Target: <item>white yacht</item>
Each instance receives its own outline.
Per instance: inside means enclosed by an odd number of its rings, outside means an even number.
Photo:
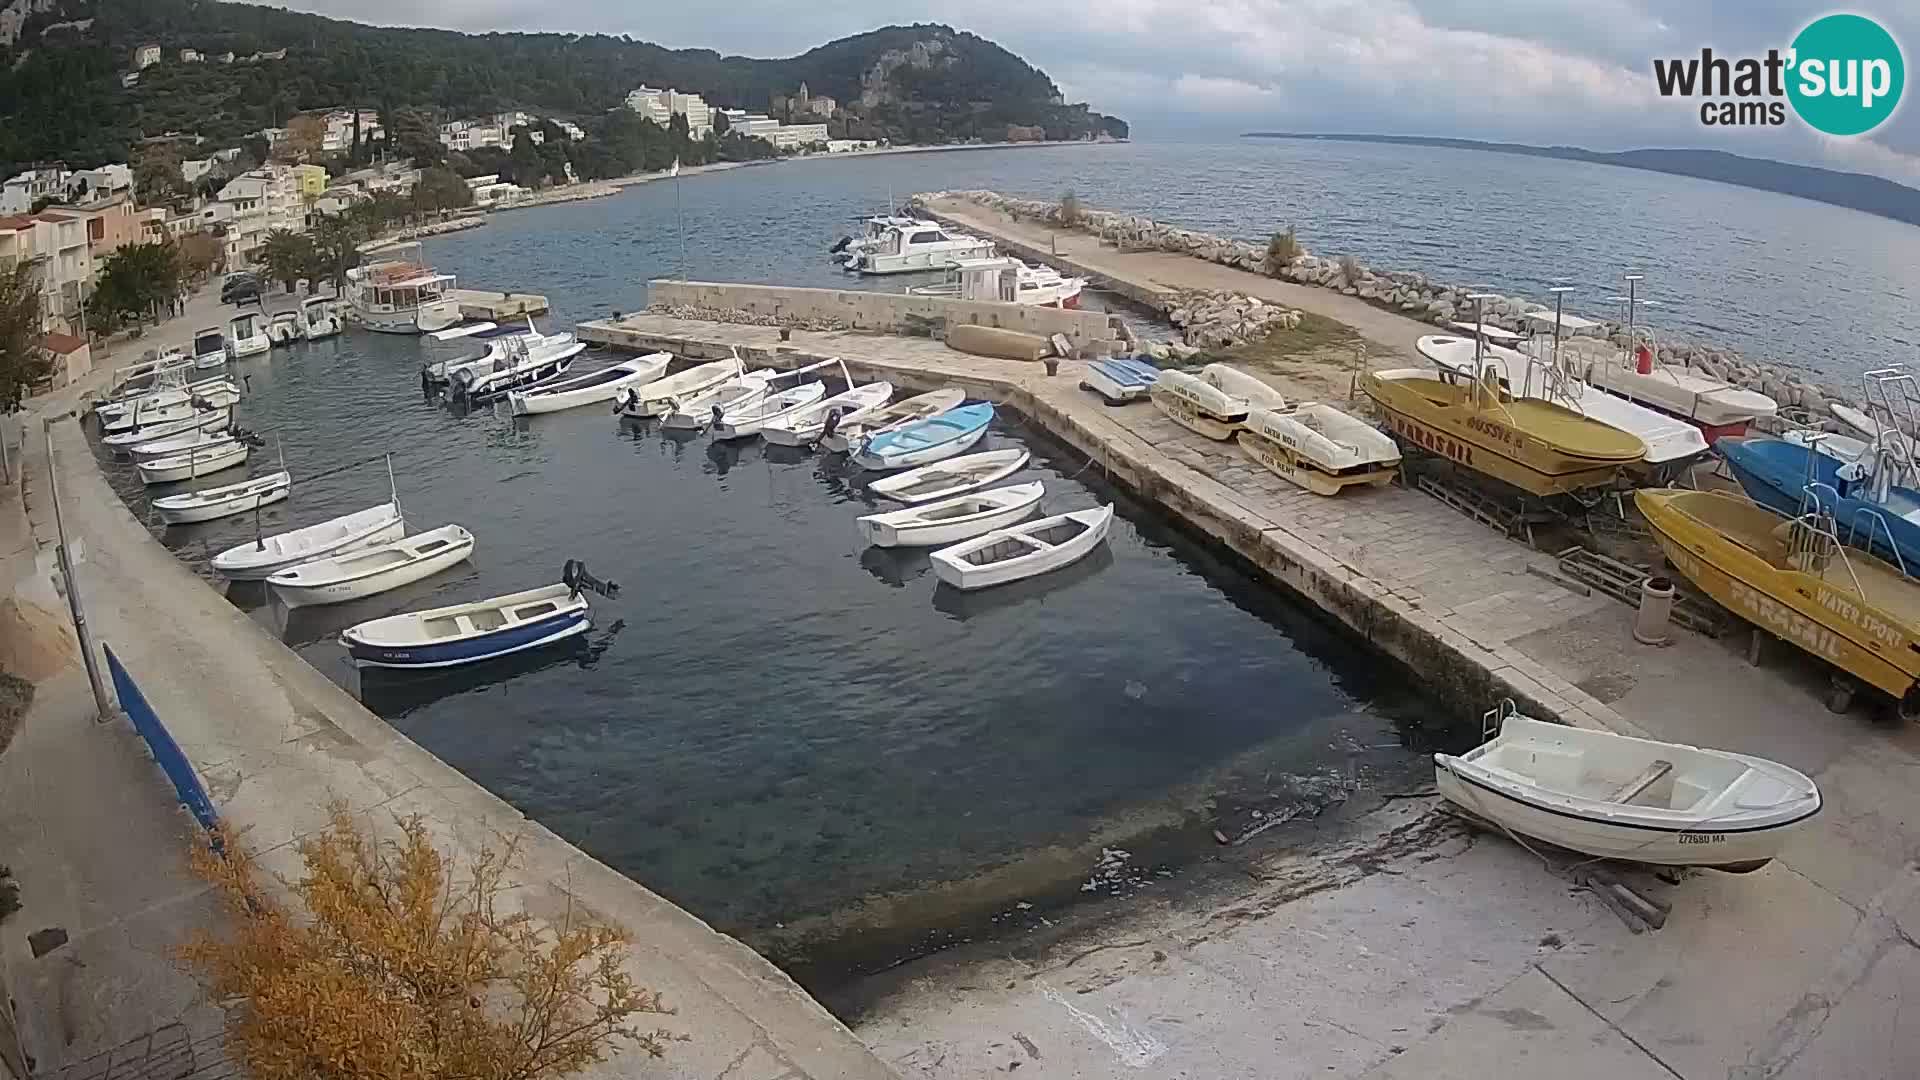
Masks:
[[[859,236],[847,235],[829,249],[829,253],[841,261],[866,253],[878,246],[889,228],[897,226],[909,227],[921,224],[920,220],[907,216],[891,214],[866,218],[863,231]]]
[[[313,297],[303,302],[300,314],[303,335],[307,341],[317,341],[339,334],[341,327],[334,297]]]
[[[368,329],[384,333],[413,334],[438,330],[460,322],[459,302],[453,296],[455,276],[439,273],[425,263],[423,250],[417,242],[386,249],[363,264],[347,271],[346,297],[354,318]]]
[[[1086,282],[1085,278],[1063,276],[1051,267],[1030,265],[1009,257],[958,260],[949,270],[947,280],[937,285],[917,286],[907,290],[912,295],[1076,309]]]
[[[227,345],[230,358],[235,360],[269,352],[271,348],[271,341],[266,332],[266,320],[262,314],[256,311],[243,313],[228,321]]]
[[[197,369],[204,370],[218,368],[224,365],[229,359],[226,336],[220,327],[207,327],[196,331],[193,338],[192,351],[193,366]]]
[[[842,264],[848,269],[865,274],[906,273],[948,269],[961,260],[990,258],[995,252],[990,241],[947,230],[936,223],[916,221],[912,224],[888,224],[872,246],[858,253],[848,255]]]

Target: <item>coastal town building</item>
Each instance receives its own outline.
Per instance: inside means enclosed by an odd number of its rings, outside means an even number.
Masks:
[[[131,191],[121,191],[104,197],[75,204],[67,208],[84,219],[87,241],[95,273],[106,257],[123,247],[141,242],[145,239]]]
[[[182,48],[179,53],[179,59],[181,63],[201,63],[204,59],[204,54],[196,50],[189,48]]]
[[[82,306],[94,276],[94,266],[88,247],[86,222],[82,215],[47,210],[35,215],[0,215],[0,267],[26,262],[36,264],[42,301],[42,330],[79,333],[83,325]]]
[[[143,70],[160,62],[162,58],[162,50],[160,45],[156,43],[149,43],[135,49],[132,62],[135,70]]]
[[[556,120],[555,124],[567,135],[569,139],[576,142],[585,140],[586,136],[585,130],[573,122],[562,120]]]
[[[510,205],[529,195],[529,190],[511,182],[503,181],[498,174],[486,174],[466,179],[466,184],[472,193],[474,205],[478,207],[494,207]]]
[[[61,165],[56,164],[27,170],[9,179],[0,188],[0,214],[24,214],[30,212],[34,204],[42,199],[64,197],[67,179],[72,174]]]
[[[352,148],[355,126],[356,110],[346,109],[337,109],[326,112],[322,118],[325,126],[320,149],[326,153],[342,153]],[[360,135],[363,141],[376,137],[383,132],[377,110],[361,109],[357,111]]]
[[[128,164],[116,163],[69,173],[63,182],[64,193],[69,201],[85,201],[105,199],[117,194],[131,194],[134,184],[132,170]]]
[[[181,161],[181,171],[183,180],[191,186],[212,173],[216,166],[216,160],[211,157],[199,159],[186,159]]]
[[[254,262],[268,235],[275,231],[305,231],[305,210],[298,181],[292,168],[274,165],[244,173],[228,182],[218,194],[217,201],[231,206],[231,218],[226,227],[226,258],[230,267]]]
[[[825,143],[827,139],[827,126],[821,122],[812,124],[780,125],[771,131],[760,136],[767,139],[780,149],[794,149]]]
[[[712,108],[700,94],[685,94],[673,89],[656,89],[644,85],[627,94],[626,104],[629,109],[664,127],[669,125],[674,114],[685,115],[691,136],[701,138],[712,126]]]

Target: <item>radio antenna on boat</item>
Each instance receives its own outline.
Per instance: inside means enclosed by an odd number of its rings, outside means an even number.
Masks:
[[[395,507],[400,507],[397,493],[397,486],[392,465],[390,452],[384,455],[386,467],[389,475],[391,501]]]

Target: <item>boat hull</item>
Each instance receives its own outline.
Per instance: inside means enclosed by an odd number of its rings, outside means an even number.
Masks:
[[[1084,380],[1085,388],[1097,394],[1111,404],[1122,404],[1148,397],[1158,376],[1158,370],[1140,361],[1095,360],[1089,362]]]
[[[471,664],[536,648],[579,635],[591,629],[590,612],[583,607],[490,634],[446,643],[411,645],[377,645],[354,639],[351,629],[342,635],[342,641],[355,663],[364,666],[398,669],[432,669]]]
[[[556,389],[548,393],[514,392],[509,394],[512,412],[516,415],[532,415],[556,412],[612,400],[629,388],[639,387],[658,378],[671,359],[662,353],[655,361],[635,368],[620,377],[572,389]]]
[[[874,482],[870,487],[873,492],[896,501],[917,505],[951,497],[980,489],[1016,473],[1027,464],[1030,456],[1026,450],[1008,451],[988,451],[972,458],[983,463],[980,469],[963,468],[972,462],[949,462],[936,469],[928,468],[901,473]]]
[[[1350,487],[1363,486],[1385,487],[1391,484],[1397,470],[1397,463],[1373,463],[1346,470],[1328,470],[1296,448],[1258,432],[1243,430],[1236,434],[1236,442],[1247,457],[1285,479],[1318,495],[1333,497]]]
[[[153,508],[167,525],[191,524],[215,520],[247,512],[285,500],[290,492],[291,480],[283,475],[274,482],[264,483],[256,490],[240,492],[216,502],[194,503],[171,501],[175,496],[153,500]]]
[[[997,509],[940,522],[899,522],[887,520],[898,514],[867,515],[856,520],[863,539],[872,546],[891,548],[902,547],[937,547],[960,542],[1019,522],[1031,515],[1045,492],[1037,482],[1031,494]],[[940,503],[915,508],[923,513],[938,510]],[[969,496],[957,496],[953,501],[965,501]]]
[[[1065,542],[1015,558],[982,566],[970,563],[961,557],[963,550],[990,543],[1015,530],[1001,529],[934,553],[930,561],[935,574],[942,583],[964,591],[972,591],[1017,582],[1067,567],[1085,557],[1105,541],[1111,525],[1112,509],[1109,505],[1095,522]],[[1021,529],[1040,529],[1070,514],[1029,523]]]
[[[213,568],[222,576],[233,581],[262,580],[283,569],[329,556],[386,543],[401,538],[405,530],[404,520],[396,516],[384,525],[351,537],[344,538],[330,545],[303,551],[268,562],[234,564],[231,560],[224,563],[218,555],[213,562]]]
[[[351,580],[308,586],[269,581],[271,589],[288,609],[341,603],[373,596],[431,577],[469,558],[475,545],[470,536],[466,541],[429,557]]]
[[[1843,542],[1900,566],[1908,575],[1920,575],[1920,527],[1909,514],[1920,514],[1920,493],[1908,488],[1892,487],[1885,505],[1854,497],[1852,486],[1845,497],[1841,496],[1842,483],[1837,479],[1840,460],[1782,440],[1759,437],[1727,440],[1719,449],[1736,481],[1751,499],[1789,517],[1800,514],[1809,466],[1819,507],[1833,514]]]
[[[229,445],[191,452],[175,458],[160,458],[136,464],[136,469],[144,483],[149,485],[174,482],[210,475],[246,463],[250,448],[236,439]]]

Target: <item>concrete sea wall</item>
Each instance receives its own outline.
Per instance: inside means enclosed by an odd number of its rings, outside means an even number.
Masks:
[[[721,313],[740,313],[776,326],[793,325],[801,328],[873,331],[887,333],[925,333],[929,324],[967,324],[1008,329],[1043,336],[1062,334],[1075,346],[1119,351],[1123,330],[1119,319],[1104,312],[933,297],[861,290],[840,290],[659,279],[649,283],[649,308],[706,312],[708,318],[719,318]]]

